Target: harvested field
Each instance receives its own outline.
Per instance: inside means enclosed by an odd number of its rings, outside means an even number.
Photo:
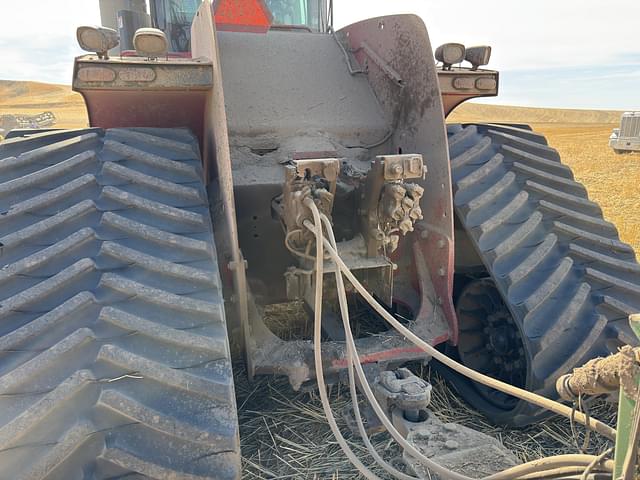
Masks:
[[[69,85],[58,85],[35,82],[4,81],[0,80],[0,115],[7,114],[19,114],[32,115],[51,110],[55,115],[57,120],[53,128],[83,128],[88,126],[87,113],[81,95],[72,91]]]
[[[285,379],[261,377],[252,383],[248,381],[242,363],[237,363],[235,370],[245,479],[352,479],[361,478],[343,455],[326,422],[317,392],[293,392]],[[469,104],[461,107],[449,120],[453,122],[497,122],[530,123],[534,129],[546,135],[551,145],[560,151],[563,161],[572,167],[577,178],[587,186],[591,198],[601,204],[607,218],[617,224],[622,238],[640,251],[640,211],[637,207],[637,193],[640,182],[640,155],[615,155],[607,145],[608,137],[619,117],[619,112],[537,109]],[[441,419],[448,422],[457,422],[483,431],[499,439],[524,461],[555,454],[577,452],[577,447],[569,422],[555,417],[525,429],[512,429],[495,427],[461,401],[445,382],[427,366],[414,368],[434,384],[432,408]],[[51,109],[58,118],[57,128],[81,128],[87,125],[85,109],[80,96],[72,92],[68,86],[39,84],[34,82],[0,82],[0,114],[9,113],[33,114]],[[362,455],[363,462],[368,466],[373,463],[360,441],[349,434],[342,419],[342,411],[349,401],[348,387],[336,386],[330,391],[335,414],[354,450]],[[397,459],[400,453],[387,434],[377,434],[372,441],[389,461]],[[611,424],[615,424],[615,411],[602,402],[591,405],[591,414]],[[593,435],[587,452],[599,453],[609,447],[608,443]],[[578,427],[578,440],[582,444],[584,431]],[[296,315],[292,309],[284,315]]]

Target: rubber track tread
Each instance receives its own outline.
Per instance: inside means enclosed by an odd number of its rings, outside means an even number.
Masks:
[[[0,375],[0,478],[46,480],[62,478],[135,478],[240,479],[240,450],[232,371],[220,277],[197,139],[187,130],[137,129],[85,129],[58,135],[43,135],[0,143]]]
[[[530,367],[526,388],[547,395],[554,395],[553,383],[557,377],[591,358],[606,354],[615,349],[621,339],[634,339],[624,316],[640,310],[640,269],[632,248],[620,240],[615,225],[605,220],[597,203],[589,200],[585,187],[576,181],[570,168],[560,162],[558,153],[545,142],[544,137],[522,129],[476,124],[448,127],[451,157],[455,212],[458,220],[480,256],[489,275],[493,278],[521,333]],[[499,410],[478,399],[477,406],[496,421],[520,425],[537,421],[541,412],[523,402],[518,402],[512,411]]]

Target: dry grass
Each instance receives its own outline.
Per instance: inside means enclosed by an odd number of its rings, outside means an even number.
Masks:
[[[355,479],[362,478],[342,453],[327,424],[317,391],[293,393],[285,378],[260,377],[253,383],[248,382],[242,364],[236,367],[236,389],[238,401],[243,461],[243,478],[268,479]],[[412,370],[429,379],[433,386],[431,409],[442,421],[459,423],[497,438],[524,462],[545,456],[578,452],[569,422],[555,416],[526,429],[513,429],[494,426],[463,402],[441,377],[427,368],[423,372],[419,367]],[[387,478],[374,462],[359,439],[351,435],[342,418],[342,411],[349,406],[349,394],[347,386],[334,386],[330,393],[333,411],[351,447],[359,456],[365,465],[372,467],[383,478]],[[372,436],[372,442],[387,461],[401,467],[401,452],[387,433]],[[610,406],[599,401],[591,407],[591,415],[615,425],[615,410]],[[601,453],[612,445],[606,439],[592,435],[588,452]],[[583,441],[583,430],[578,428],[579,442]]]
[[[468,102],[456,108],[448,119],[453,122],[496,122],[534,124],[546,123],[563,124],[607,124],[619,122],[622,111],[570,109],[538,108],[484,104]]]

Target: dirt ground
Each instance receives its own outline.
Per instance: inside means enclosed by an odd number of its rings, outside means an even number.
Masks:
[[[254,382],[248,382],[242,364],[236,367],[236,382],[245,478],[268,479],[355,479],[361,477],[345,458],[327,426],[316,392],[293,392],[284,378],[261,378]],[[581,111],[488,106],[470,104],[462,107],[449,119],[453,122],[496,121],[532,124],[534,129],[546,135],[551,145],[559,150],[563,161],[572,167],[578,180],[587,186],[591,198],[601,204],[607,218],[617,224],[622,238],[640,251],[640,211],[637,207],[637,190],[640,183],[640,154],[616,156],[607,145],[609,135],[619,118],[620,112]],[[483,431],[499,439],[524,461],[560,453],[576,453],[577,447],[568,421],[552,418],[526,429],[511,429],[492,426],[479,414],[460,401],[443,380],[429,369],[420,370],[434,385],[432,408],[445,421],[461,423]],[[0,114],[13,113],[32,114],[52,110],[58,118],[57,128],[81,128],[87,125],[86,112],[80,96],[72,92],[68,86],[39,84],[32,82],[0,82]],[[372,441],[387,460],[396,461],[400,453],[387,434],[377,434]],[[344,430],[341,411],[348,403],[347,387],[334,387],[331,394],[335,414]],[[615,423],[615,411],[602,403],[591,406],[592,414],[610,423]],[[367,466],[373,463],[360,441],[347,433],[348,440]],[[600,453],[610,445],[600,438],[591,438],[588,453]],[[578,428],[578,441],[582,442],[584,432]]]
[[[57,119],[55,128],[82,128],[88,126],[87,112],[81,96],[71,90],[71,86],[47,84],[36,82],[0,81],[0,115],[9,114],[21,114],[32,115],[46,111],[52,111]]]

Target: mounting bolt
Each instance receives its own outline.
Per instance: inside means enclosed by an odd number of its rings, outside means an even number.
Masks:
[[[442,267],[441,266],[438,270],[438,272],[439,276],[444,277],[446,272],[445,273],[445,269]]]
[[[420,236],[423,240],[428,238],[430,234],[429,230],[423,230],[420,232]]]
[[[229,270],[234,271],[236,270],[238,266],[238,262],[232,261],[228,263],[228,266]],[[240,264],[245,270],[248,268],[248,264],[247,260],[241,260]]]
[[[439,239],[437,243],[438,248],[443,249],[445,245],[445,241],[443,239]]]

